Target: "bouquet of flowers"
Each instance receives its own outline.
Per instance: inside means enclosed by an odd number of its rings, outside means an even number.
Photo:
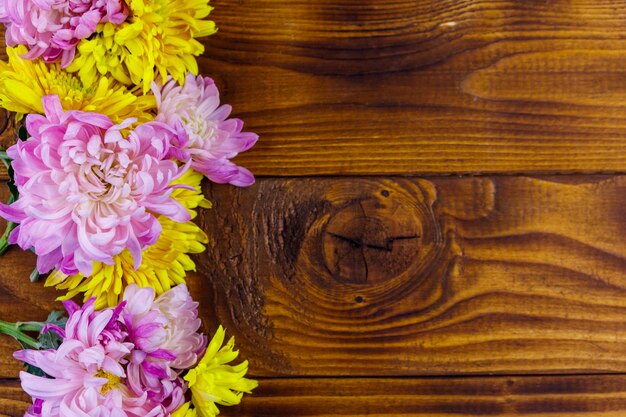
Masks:
[[[201,332],[197,308],[184,283],[187,272],[196,268],[190,255],[204,251],[208,236],[193,222],[199,208],[211,208],[201,191],[202,177],[217,183],[246,187],[254,182],[253,174],[230,159],[253,146],[259,137],[243,130],[242,120],[229,118],[231,107],[222,104],[214,80],[199,75],[195,57],[203,53],[203,45],[196,39],[216,32],[215,23],[207,19],[211,9],[206,0],[0,0],[0,23],[5,24],[8,61],[0,63],[0,107],[14,113],[19,127],[17,142],[0,155],[9,168],[11,201],[0,205],[0,216],[9,222],[0,243],[0,253],[13,243],[37,254],[37,266],[31,278],[48,273],[45,284],[61,290],[67,317],[54,311],[46,323],[0,323],[0,330],[16,338],[25,348],[14,355],[28,366],[20,375],[24,390],[34,399],[26,416],[109,416],[113,417],[214,416],[220,412],[215,404],[235,405],[256,387],[256,382],[245,378],[248,364],[229,365],[237,356],[232,339],[224,345],[225,332],[220,326],[209,343]],[[70,300],[82,296],[83,306]],[[37,332],[37,339],[26,333]]]

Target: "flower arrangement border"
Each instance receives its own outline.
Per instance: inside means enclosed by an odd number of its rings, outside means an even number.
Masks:
[[[20,376],[23,389],[33,398],[26,417],[90,415],[137,417],[205,417],[219,415],[219,406],[234,406],[258,384],[247,377],[248,361],[232,364],[239,355],[221,325],[209,338],[202,332],[198,309],[185,284],[186,273],[196,269],[192,256],[205,250],[208,237],[193,221],[199,211],[212,205],[202,194],[202,180],[242,187],[253,184],[254,174],[230,161],[239,153],[249,150],[259,140],[256,134],[244,131],[242,120],[230,117],[231,107],[222,103],[214,80],[200,75],[196,58],[205,51],[199,39],[217,32],[216,24],[208,18],[213,8],[204,0],[0,0],[0,21],[5,27],[7,61],[0,61],[0,107],[14,114],[18,130],[15,144],[0,153],[0,160],[8,167],[10,200],[0,204],[0,216],[8,222],[0,243],[0,255],[12,244],[38,255],[31,282],[45,275],[45,285],[60,289],[65,312],[53,311],[44,322],[0,323],[0,332],[14,337],[23,348],[13,355],[26,365]]]

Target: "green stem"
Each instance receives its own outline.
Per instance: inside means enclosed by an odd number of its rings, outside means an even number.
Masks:
[[[8,238],[10,234],[17,226],[17,224],[12,222],[7,222],[7,225],[4,233],[0,239],[0,255],[4,254],[8,248],[9,247]]]
[[[41,332],[44,326],[44,323],[38,322],[17,322],[16,325],[22,332]]]
[[[39,342],[33,338],[23,333],[20,329],[19,323],[11,323],[0,320],[0,333],[3,333],[12,337],[22,344],[31,348],[35,349],[39,349],[41,346]]]
[[[0,238],[0,255],[5,253],[9,246],[8,239],[10,234],[17,226],[17,224],[9,221],[6,226],[6,228],[3,234]],[[8,204],[12,204],[15,200],[15,198],[12,194],[9,199]]]

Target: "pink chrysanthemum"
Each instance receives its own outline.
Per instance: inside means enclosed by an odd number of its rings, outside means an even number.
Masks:
[[[156,120],[164,122],[171,126],[178,126],[183,128],[187,135],[187,139],[176,143],[178,152],[171,155],[184,161],[191,160],[193,169],[204,174],[212,181],[219,183],[228,183],[238,186],[247,186],[254,183],[254,178],[250,171],[234,164],[229,160],[238,154],[251,148],[259,138],[255,133],[242,132],[243,122],[239,119],[227,119],[231,112],[231,105],[220,105],[219,91],[211,78],[188,74],[183,87],[173,80],[168,81],[162,88],[153,82],[152,89],[157,100],[159,112]]]
[[[76,111],[63,112],[58,96],[46,96],[43,101],[46,116],[28,115],[25,126],[32,137],[13,146],[6,152],[13,160],[12,164],[20,198],[10,206],[0,204],[0,216],[20,224],[9,236],[9,243],[16,243],[23,249],[33,248],[38,256],[37,267],[40,273],[46,273],[54,267],[71,276],[79,272],[87,276],[91,273],[93,260],[113,265],[113,257],[126,249],[132,254],[136,268],[141,264],[142,250],[155,243],[162,230],[155,214],[164,215],[177,222],[187,222],[191,216],[183,206],[170,196],[173,190],[171,183],[185,172],[188,166],[180,167],[167,156],[176,133],[164,123],[150,122],[137,126],[124,138],[121,131],[135,122],[132,118],[119,125],[114,125],[109,118],[101,114]]]
[[[180,380],[179,373],[183,370],[194,366],[205,349],[207,341],[206,337],[198,332],[200,325],[197,308],[199,303],[193,301],[185,285],[179,285],[164,293],[155,300],[155,291],[151,288],[140,288],[134,284],[126,288],[124,295],[125,306],[121,315],[129,335],[129,340],[133,342],[135,347],[128,365],[128,385],[137,394],[146,391],[150,391],[158,402],[172,396],[170,384],[175,384]],[[178,407],[184,402],[181,390],[180,400]],[[172,387],[176,394],[176,386]]]
[[[40,57],[46,62],[54,62],[60,59],[63,68],[69,65],[74,58],[77,43],[95,33],[98,23],[110,22],[114,24],[120,24],[125,21],[128,15],[128,6],[121,0],[0,0],[0,22],[6,25],[6,42],[8,46],[25,45],[29,48],[29,52],[24,57],[28,59],[34,59]]]
[[[94,298],[80,308],[72,302],[65,303],[70,315],[64,332],[58,330],[64,338],[57,350],[23,350],[15,353],[15,358],[42,369],[50,378],[35,376],[25,372],[19,373],[23,389],[33,397],[33,405],[25,415],[31,417],[91,416],[110,417],[164,417],[170,415],[160,403],[151,400],[146,392],[135,396],[123,383],[125,376],[124,365],[133,345],[124,341],[127,335],[118,323],[119,308],[94,312]]]
[[[181,284],[162,294],[154,302],[154,306],[168,321],[165,329],[167,333],[164,343],[162,347],[171,351],[176,355],[176,359],[169,365],[173,368],[179,369],[186,369],[194,366],[206,348],[207,342],[206,336],[198,332],[201,325],[201,321],[198,316],[198,303],[193,300],[185,284]]]

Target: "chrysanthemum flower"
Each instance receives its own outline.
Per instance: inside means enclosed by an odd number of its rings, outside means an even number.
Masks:
[[[243,122],[239,119],[227,119],[231,112],[231,105],[220,105],[219,91],[211,78],[188,74],[183,87],[172,79],[162,87],[153,82],[152,90],[157,101],[158,113],[156,120],[164,122],[171,126],[182,126],[187,134],[178,136],[186,140],[176,144],[179,151],[175,156],[184,161],[190,160],[194,169],[204,174],[212,181],[218,183],[228,183],[238,186],[247,186],[254,183],[254,177],[250,171],[233,163],[229,159],[250,148],[258,141],[258,135],[248,132],[242,132]]]
[[[135,121],[130,119],[120,125],[114,125],[109,118],[101,114],[76,111],[63,112],[58,96],[46,96],[43,101],[45,116],[30,114],[26,120],[26,127],[31,137],[12,146],[6,153],[11,157],[20,198],[10,206],[0,204],[0,215],[20,225],[9,236],[9,243],[16,243],[23,249],[33,248],[38,257],[37,268],[40,273],[46,273],[55,267],[65,273],[91,275],[94,261],[114,265],[113,257],[128,249],[136,269],[141,265],[143,250],[156,243],[162,229],[156,217],[158,213],[178,222],[188,222],[191,214],[171,196],[174,187],[170,184],[186,171],[173,161],[166,158],[174,131],[165,124],[153,122],[138,125],[124,138],[121,131]]]
[[[13,48],[7,48],[8,62],[0,61],[0,106],[19,115],[44,112],[42,101],[43,97],[54,94],[58,95],[64,110],[78,110],[101,113],[109,117],[115,123],[120,123],[127,118],[134,117],[140,122],[147,122],[154,118],[150,111],[157,108],[153,95],[142,95],[140,88],[130,88],[109,77],[97,75],[92,84],[83,84],[76,74],[72,74],[62,70],[59,64],[47,64],[39,60],[31,61],[21,57],[27,52],[24,46]]]
[[[134,284],[126,288],[124,295],[125,304],[121,316],[129,334],[129,339],[135,346],[128,365],[128,385],[136,395],[149,390],[154,400],[161,402],[172,395],[169,391],[170,384],[176,384],[180,372],[195,365],[206,346],[206,337],[198,332],[201,323],[198,317],[198,303],[193,301],[185,285],[179,285],[164,293],[155,300],[155,294],[153,288],[140,288]],[[176,398],[181,400],[170,405],[167,410],[172,411],[180,406],[183,401],[182,388],[174,386],[181,392]]]
[[[108,265],[98,262],[94,263],[93,273],[87,277],[80,274],[69,276],[58,270],[49,275],[45,286],[55,286],[60,290],[68,290],[67,294],[59,299],[69,299],[83,292],[86,300],[92,297],[97,297],[96,308],[118,305],[122,300],[124,288],[134,283],[141,287],[150,287],[155,289],[157,295],[169,290],[173,286],[185,282],[186,271],[195,271],[195,264],[189,254],[202,252],[208,240],[207,236],[194,222],[181,223],[175,222],[164,216],[159,216],[158,220],[162,228],[161,234],[156,243],[145,250],[142,255],[142,263],[136,271],[129,251],[125,251],[114,257],[115,265]],[[200,187],[202,175],[190,169],[171,185],[185,185],[185,188],[175,188],[171,196],[187,209],[192,219],[197,215],[195,208],[211,206],[202,194]]]
[[[172,413],[171,417],[196,417],[197,413],[195,409],[191,407],[191,402],[186,402],[179,408]],[[29,416],[24,416],[27,417],[31,417]]]
[[[69,301],[66,305],[69,315],[61,345],[55,350],[24,350],[14,353],[15,358],[38,368],[45,372],[50,378],[35,376],[25,372],[19,373],[23,389],[33,398],[33,405],[26,414],[35,417],[87,416],[115,417],[119,416],[132,417],[164,417],[170,415],[162,404],[152,400],[146,392],[136,395],[129,390],[124,382],[126,376],[124,368],[125,360],[133,348],[133,344],[126,341],[127,334],[117,324],[119,309],[111,309],[95,312],[92,299],[81,308]]]
[[[214,417],[220,412],[215,404],[230,406],[239,404],[244,393],[250,393],[258,385],[256,381],[245,378],[248,368],[248,362],[246,361],[234,366],[228,364],[238,357],[238,351],[233,351],[234,345],[234,338],[230,339],[226,345],[222,347],[225,336],[225,330],[220,326],[209,345],[204,356],[196,368],[189,370],[185,377],[192,394],[192,403],[200,417]]]
[[[79,40],[87,38],[95,32],[99,23],[106,22],[113,24],[119,24],[126,20],[128,10],[123,0],[0,0],[0,22],[6,25],[6,42],[8,46],[25,45],[29,47],[29,52],[24,56],[28,59],[35,59],[40,57],[46,62],[54,62],[60,59],[62,67],[67,67],[74,57],[76,46]]]
[[[198,303],[193,300],[186,285],[182,284],[175,287],[159,296],[154,301],[154,306],[167,320],[167,324],[164,328],[167,334],[161,348],[166,349],[175,354],[176,358],[169,366],[173,368],[181,370],[189,368],[195,365],[199,358],[203,354],[207,344],[207,337],[199,332],[201,322],[198,316]],[[148,289],[153,293],[153,289]]]
[[[120,25],[110,23],[100,24],[93,38],[82,40],[78,45],[78,54],[68,70],[73,72],[77,71],[82,81],[87,85],[92,83],[97,73],[104,74],[110,73],[114,78],[123,83],[143,86],[144,93],[149,91],[151,83],[159,73],[164,80],[169,74],[182,83],[186,72],[198,73],[198,67],[194,57],[203,53],[205,47],[194,38],[212,35],[216,30],[214,22],[205,19],[212,9],[208,4],[208,0],[127,0],[130,12],[126,21]]]

